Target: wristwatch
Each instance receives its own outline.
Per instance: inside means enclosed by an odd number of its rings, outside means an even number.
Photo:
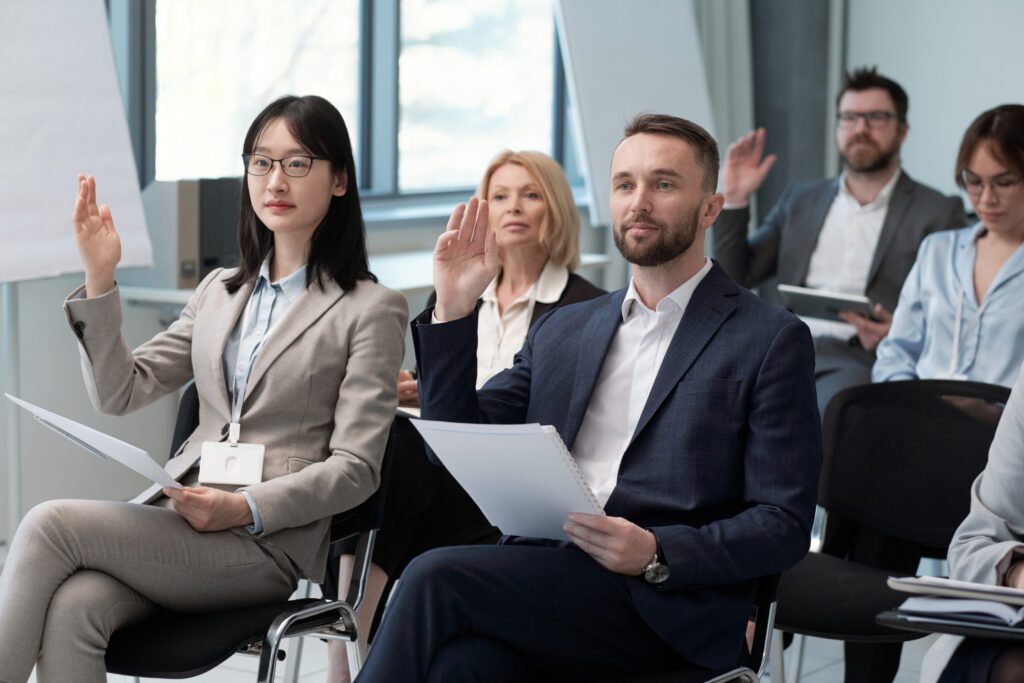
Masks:
[[[663,554],[660,541],[651,529],[646,529],[655,536],[656,544],[655,554],[651,561],[644,568],[641,575],[646,582],[655,585],[663,583],[670,577],[670,568],[665,564],[661,562]]]

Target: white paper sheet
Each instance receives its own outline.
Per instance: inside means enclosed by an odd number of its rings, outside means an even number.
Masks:
[[[506,534],[568,541],[562,527],[571,512],[605,514],[554,428],[537,424],[515,425],[483,425],[421,420],[413,419],[412,423],[449,471],[473,499],[490,522]]]
[[[101,458],[108,458],[118,462],[153,482],[165,487],[179,489],[183,487],[176,481],[145,451],[109,435],[46,410],[6,393],[7,398],[32,414],[39,422],[72,441],[88,452]]]

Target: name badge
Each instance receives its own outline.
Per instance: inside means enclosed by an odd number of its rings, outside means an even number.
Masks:
[[[260,444],[212,442],[204,442],[202,446],[199,475],[199,484],[253,485],[261,482],[265,447]]]

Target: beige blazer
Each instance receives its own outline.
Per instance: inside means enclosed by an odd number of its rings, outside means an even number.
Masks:
[[[379,485],[380,464],[397,401],[395,380],[403,358],[407,305],[402,295],[366,280],[346,294],[332,280],[323,291],[315,285],[309,287],[267,338],[253,367],[242,404],[240,440],[265,445],[263,482],[247,488],[262,518],[264,532],[252,540],[282,549],[304,576],[321,582],[326,562],[330,517],[367,499]],[[120,415],[142,407],[195,379],[200,401],[199,426],[165,468],[174,478],[193,483],[203,441],[220,441],[231,414],[222,359],[225,345],[250,296],[251,284],[230,295],[222,283],[235,271],[219,269],[204,278],[178,318],[168,329],[132,351],[121,336],[122,314],[118,289],[91,299],[82,298],[82,288],[71,294],[63,306],[79,342],[84,378],[91,401],[99,412]],[[140,494],[136,502],[152,502],[161,497],[158,485]],[[242,527],[232,531],[250,538]]]
[[[957,530],[949,548],[950,578],[988,584],[1002,584],[1011,564],[1024,558],[1024,455],[1024,365],[1001,417],[990,449],[986,467],[972,485],[970,512]]]

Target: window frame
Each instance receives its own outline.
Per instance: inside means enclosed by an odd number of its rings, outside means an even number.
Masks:
[[[379,205],[390,199],[399,208],[421,203],[446,202],[453,197],[464,197],[474,191],[474,187],[457,186],[426,191],[398,191],[398,144],[399,108],[400,0],[360,0],[359,5],[358,144],[357,163],[361,194]],[[140,185],[143,189],[155,179],[156,126],[156,0],[105,0],[115,61],[119,76]],[[573,158],[572,139],[567,121],[568,93],[558,36],[556,29],[552,56],[553,82],[551,155],[562,167]],[[567,168],[572,185],[582,184],[578,174]]]

